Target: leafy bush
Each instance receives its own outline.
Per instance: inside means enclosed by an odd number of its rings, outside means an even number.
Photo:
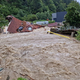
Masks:
[[[28,80],[24,78],[19,77],[21,78],[16,79],[19,80]]]
[[[3,9],[4,11],[5,6],[4,6],[0,4],[0,28],[1,28],[9,23],[8,22],[7,20],[5,20]],[[5,11],[5,13],[6,13],[6,12]]]
[[[54,23],[56,21],[49,20],[49,23]]]
[[[77,30],[76,39],[80,41],[80,29],[78,32]]]
[[[37,16],[35,14],[31,14],[27,16],[26,20],[28,21],[32,21],[37,20]]]
[[[65,21],[63,21],[64,27],[70,26],[70,24]]]
[[[79,27],[80,23],[80,14],[78,10],[77,12],[77,8],[73,6],[69,7],[67,7],[66,11],[67,9],[67,14],[65,15],[65,19],[66,23],[69,23],[71,25],[69,26],[74,26]]]
[[[40,20],[44,20],[51,19],[52,18],[50,12],[48,11],[44,11],[46,12],[40,12],[36,13],[36,15],[39,21]]]

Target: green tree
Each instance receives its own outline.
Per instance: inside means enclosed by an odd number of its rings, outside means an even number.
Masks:
[[[44,20],[51,19],[51,16],[49,11],[44,11],[46,12],[43,12],[39,13],[41,12],[36,13],[36,15],[39,21],[40,20]]]
[[[56,7],[53,1],[51,0],[42,0],[46,6],[47,4],[49,9],[51,12],[56,12]]]
[[[57,12],[64,11],[65,11],[66,8],[66,4],[61,0],[58,1],[60,2],[56,4],[58,4],[57,7]]]
[[[65,17],[66,24],[67,23],[71,24],[69,25],[72,26],[79,27],[80,25],[80,15],[79,11],[77,11],[76,7],[72,6],[67,8],[67,13]]]
[[[48,11],[49,11],[49,7],[44,5],[43,6],[42,8],[43,12]]]
[[[33,14],[38,13],[36,12],[41,12],[42,10],[42,4],[41,0],[37,0],[36,2],[36,0],[32,0],[31,5],[31,10]]]
[[[79,11],[80,13],[80,5],[77,1],[73,1],[67,6],[69,7],[73,6],[76,7],[77,11]]]
[[[66,4],[67,5],[73,1],[75,0],[63,0],[64,4],[65,2]]]
[[[32,21],[37,20],[37,16],[35,14],[31,14],[27,16],[26,19],[28,21]]]
[[[9,21],[5,20],[4,13],[2,11],[4,11],[4,8],[5,6],[0,5],[0,13],[1,11],[0,15],[0,27],[1,29],[3,25],[4,27],[8,22]]]
[[[55,12],[56,12],[56,6],[54,4],[50,4],[49,7],[49,8],[52,13]]]
[[[78,30],[76,35],[76,39],[80,41],[80,30]]]
[[[73,0],[36,0],[38,1],[34,0],[0,0],[0,4],[5,6],[3,10],[1,11],[0,12],[1,13],[3,13],[4,17],[5,17],[9,15],[13,15],[18,18],[22,20],[26,19],[26,16],[30,14],[35,14],[39,12],[39,13],[43,15],[44,13],[45,15],[45,12],[49,11],[50,14],[56,12],[64,11],[69,3],[72,1],[75,1]],[[76,8],[79,10],[80,12],[80,9]],[[71,2],[70,6],[72,4]],[[77,7],[77,4],[76,5]],[[43,17],[44,19],[44,16]]]
[[[25,17],[27,17],[27,14],[23,11],[25,10],[19,9],[17,15],[14,15],[15,17],[21,20],[25,20]]]

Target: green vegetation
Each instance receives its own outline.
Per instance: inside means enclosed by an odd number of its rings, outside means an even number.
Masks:
[[[68,23],[69,25],[75,27],[73,26],[78,27],[80,26],[80,4],[78,2],[74,1],[68,5],[67,10],[66,8],[67,13],[65,17],[65,23],[64,21],[65,27]]]
[[[4,16],[6,17],[8,15],[14,15],[14,16],[19,18],[20,19],[24,19],[24,17],[30,14],[34,14],[41,13],[42,15],[42,11],[44,13],[48,11],[50,15],[52,13],[53,13],[57,11],[57,12],[62,11],[64,11],[65,10],[67,5],[72,1],[74,0],[36,0],[38,1],[34,0],[0,0],[0,4],[3,6],[5,6],[4,10],[0,11],[3,12],[4,12]]]
[[[51,16],[49,11],[44,11],[46,12],[40,12],[36,13],[36,15],[39,21],[40,20],[45,20],[50,19],[50,21],[52,17]]]
[[[26,17],[26,21],[33,21],[38,19],[36,15],[35,14],[31,14]]]
[[[28,80],[24,78],[19,77],[21,78],[16,79],[19,80]]]
[[[26,79],[21,77],[16,80],[28,80]],[[14,78],[13,80],[15,80]]]
[[[49,23],[54,23],[56,21],[49,20]]]
[[[66,10],[67,12],[67,14],[65,16],[65,21],[63,22],[65,27],[64,28],[68,29],[68,27],[71,28],[71,27],[75,29],[78,28],[80,28],[80,4],[78,2],[74,1],[72,1],[68,6]],[[77,30],[76,39],[79,40],[80,40],[80,29],[78,32]]]
[[[21,20],[26,20],[30,21],[37,20],[47,20],[47,19],[51,20],[52,14],[52,13],[56,12],[65,11],[66,8],[69,3],[72,3],[70,2],[74,0],[36,0],[38,1],[34,0],[0,0],[0,7],[1,5],[0,10],[0,20],[1,24],[0,25],[2,25],[6,23],[5,18],[6,16],[11,15],[12,15],[17,18]]]
[[[78,3],[79,2],[73,1],[67,6],[70,7],[74,6],[77,10],[78,11],[80,12],[80,4]]]
[[[5,14],[1,11],[4,10],[5,6],[0,5],[0,14],[1,12],[0,17],[0,28],[3,28],[1,27],[6,25],[8,21],[6,21],[4,15],[2,14]]]
[[[80,29],[78,32],[77,30],[76,39],[80,41]]]

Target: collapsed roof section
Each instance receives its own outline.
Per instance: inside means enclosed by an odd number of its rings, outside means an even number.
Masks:
[[[7,16],[6,19],[10,22],[8,28],[7,32],[8,31],[11,33],[24,32],[29,32],[33,31],[33,29],[39,28],[43,26],[39,25],[32,25],[30,22],[22,21],[10,15],[11,16]]]
[[[57,27],[58,25],[58,23],[56,22],[55,23],[51,23],[47,25],[50,27]]]

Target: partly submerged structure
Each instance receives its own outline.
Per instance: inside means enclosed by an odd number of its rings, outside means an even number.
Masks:
[[[56,22],[54,23],[52,23],[48,24],[48,27],[57,27],[58,25],[58,23]]]
[[[29,22],[25,21],[22,21],[18,19],[13,16],[9,15],[11,16],[7,16],[6,18],[9,22],[9,25],[7,31],[9,31],[11,33],[24,32],[29,32],[33,31],[33,29],[39,28],[44,26],[38,25],[33,25]]]

